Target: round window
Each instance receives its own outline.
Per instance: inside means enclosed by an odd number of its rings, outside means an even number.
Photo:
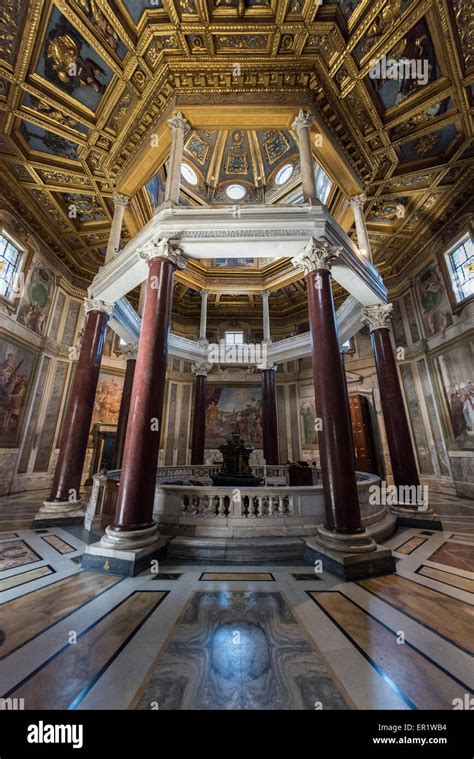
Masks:
[[[226,189],[226,196],[232,200],[239,200],[243,198],[246,194],[245,188],[241,185],[237,184],[232,184],[234,185],[229,185]]]
[[[293,167],[291,164],[287,164],[281,168],[277,173],[275,179],[275,185],[283,185],[289,180],[293,173]]]
[[[181,174],[185,181],[192,185],[196,185],[198,182],[198,178],[196,173],[192,167],[185,163],[183,163],[181,167]]]

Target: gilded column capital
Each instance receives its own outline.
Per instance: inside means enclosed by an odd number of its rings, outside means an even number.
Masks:
[[[107,303],[101,300],[95,299],[84,298],[84,309],[86,316],[91,311],[99,311],[104,312],[109,319],[111,317],[114,309],[114,304]]]
[[[179,248],[174,248],[170,243],[168,239],[164,238],[156,242],[150,242],[138,251],[139,256],[148,263],[155,258],[161,257],[170,261],[176,268],[183,269],[186,267],[186,261],[182,252]]]
[[[127,207],[129,202],[129,198],[126,196],[118,193],[114,193],[113,198],[114,206],[117,207],[125,208]]]
[[[292,259],[292,264],[298,269],[302,269],[306,275],[316,270],[326,269],[330,270],[335,259],[339,257],[342,251],[340,247],[333,246],[323,238],[316,239],[311,238],[303,252]]]
[[[315,122],[315,120],[311,113],[302,109],[301,108],[298,115],[295,119],[292,124],[292,129],[299,135],[302,128],[307,127],[310,129]]]
[[[167,120],[168,125],[172,132],[181,129],[185,135],[189,132],[191,128],[188,122],[181,112],[179,112]]]
[[[362,308],[362,322],[366,325],[368,325],[371,332],[377,329],[385,328],[390,329],[390,319],[393,308],[393,304],[389,303],[389,304],[379,304],[368,306]]]

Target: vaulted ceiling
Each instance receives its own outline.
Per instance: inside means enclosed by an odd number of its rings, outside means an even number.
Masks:
[[[258,112],[259,104],[294,104],[295,112],[304,103],[330,132],[335,144],[364,187],[368,198],[365,210],[375,260],[389,285],[394,286],[436,229],[467,201],[472,182],[472,121],[474,89],[474,42],[468,14],[469,0],[322,0],[200,0],[3,0],[0,6],[0,150],[2,203],[17,213],[29,227],[39,232],[52,251],[67,265],[77,284],[87,284],[102,264],[113,208],[111,195],[138,162],[144,146],[175,108],[210,106],[214,103],[251,105]],[[147,166],[127,212],[124,241],[149,219],[153,208],[145,185],[159,172],[166,181],[166,158],[157,166]],[[419,77],[374,78],[373,63],[384,55],[396,60],[410,59],[419,65]],[[352,221],[336,166],[322,166],[337,186],[330,199],[330,209],[350,229]],[[183,202],[206,202],[204,198],[183,187]],[[232,147],[239,123],[225,131],[226,149]],[[251,169],[245,180],[258,190],[258,173]],[[286,133],[294,157],[294,134]],[[214,188],[217,193],[220,183],[214,174]]]

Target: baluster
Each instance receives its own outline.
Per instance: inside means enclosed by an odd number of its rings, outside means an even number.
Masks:
[[[274,510],[273,497],[270,495],[267,500],[267,514],[270,518],[274,516]]]
[[[287,497],[288,505],[287,510],[288,508],[288,514],[290,515],[294,515],[294,506],[293,497],[292,495],[288,495]]]
[[[218,495],[218,503],[217,514],[220,518],[221,517],[225,516],[225,511],[224,496],[220,495]]]

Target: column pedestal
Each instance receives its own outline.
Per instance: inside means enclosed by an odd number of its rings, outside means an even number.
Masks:
[[[395,360],[390,335],[389,322],[393,304],[368,306],[363,309],[363,321],[369,326],[374,354],[382,408],[394,482],[397,492],[397,504],[389,506],[392,512],[397,515],[397,524],[403,526],[421,527],[431,529],[442,529],[441,523],[433,510],[423,498],[423,490],[420,484],[417,466]]]
[[[177,266],[185,268],[180,251],[174,250],[166,239],[149,245],[139,254],[148,262],[149,270],[145,303],[134,378],[119,487],[114,521],[106,530],[106,534],[99,543],[86,548],[81,562],[84,567],[130,576],[144,570],[152,560],[164,555],[166,541],[160,539],[153,515],[166,374],[168,339],[170,327],[174,270]]]
[[[330,273],[331,264],[340,252],[323,239],[312,239],[302,254],[293,260],[294,265],[304,270],[306,277],[310,325],[312,340],[312,359],[318,434],[325,506],[325,524],[318,526],[315,540],[307,541],[306,558],[320,559],[330,572],[347,579],[394,571],[396,565],[389,549],[380,548],[362,526],[355,473],[351,423],[347,399],[344,370],[339,347]]]
[[[82,341],[75,376],[65,417],[50,497],[43,504],[33,521],[34,528],[83,523],[85,512],[80,496],[80,487],[93,410],[107,323],[114,307],[99,301],[85,301],[86,317]]]

